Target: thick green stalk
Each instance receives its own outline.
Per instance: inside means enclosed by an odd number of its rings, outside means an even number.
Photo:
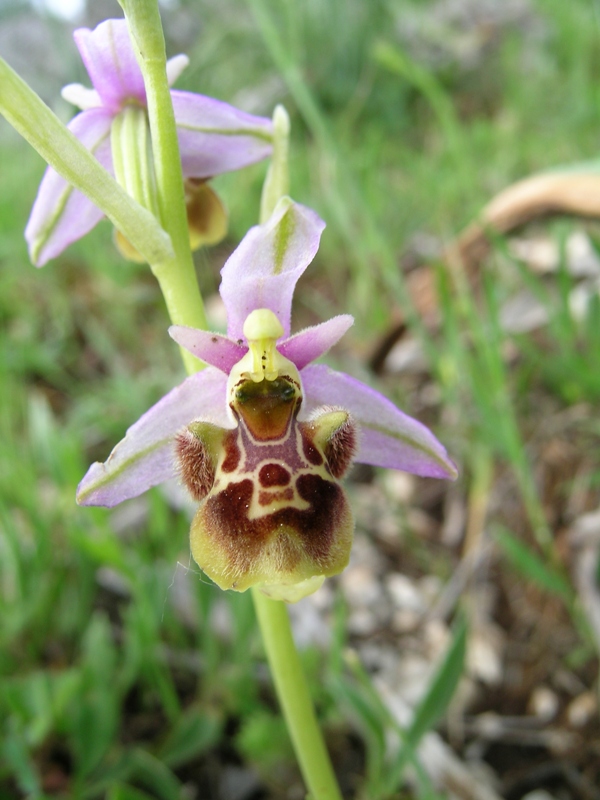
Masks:
[[[110,220],[114,225],[149,262],[161,264],[173,259],[173,250],[168,236],[157,222],[156,218],[127,194],[97,160],[65,126],[31,88],[0,57],[0,112],[17,131],[67,182],[87,196]]]
[[[308,686],[293,638],[287,609],[284,602],[270,599],[254,587],[252,591],[254,604],[277,694],[300,767],[312,800],[341,800],[341,795],[315,714]]]
[[[173,321],[204,328],[204,313],[197,310],[188,322],[181,317],[187,313],[185,291],[199,296],[196,280],[193,275],[194,288],[185,289],[193,273],[186,222],[181,172],[174,119],[165,70],[164,42],[157,3],[152,0],[122,0],[144,77],[146,87],[161,219],[172,240],[177,257],[170,268],[157,273]],[[254,603],[277,693],[304,778],[314,800],[341,800],[341,796],[316,718],[307,684],[293,639],[287,610],[283,602],[271,600],[257,591],[253,591]],[[278,199],[288,190],[287,157],[289,122],[283,108],[276,112],[273,163],[261,209],[261,222],[266,221]]]
[[[252,595],[265,649],[280,704],[301,770],[312,800],[341,800],[341,794],[316,717],[308,686],[293,638],[288,612],[284,602],[267,598],[260,590],[253,588]],[[273,115],[274,129],[273,156],[263,189],[260,218],[261,225],[267,221],[281,197],[289,192],[288,158],[290,125],[287,113],[282,106],[278,106]]]
[[[145,81],[155,169],[161,228],[155,217],[130,197],[30,88],[0,58],[0,111],[15,128],[65,180],[88,196],[149,263],[159,282],[173,323],[206,328],[204,309],[196,278],[190,249],[177,135],[166,71],[166,56],[158,6],[155,0],[122,0]],[[316,719],[307,684],[293,639],[287,610],[281,601],[272,601],[255,590],[254,602],[277,692],[306,783],[314,800],[342,800]],[[289,126],[285,112],[279,109],[274,160],[263,201],[261,221],[270,214],[278,198],[287,191],[287,141]],[[186,351],[181,351],[188,373],[194,373],[201,364]]]
[[[171,238],[175,255],[170,261],[150,265],[160,284],[172,323],[202,328],[207,328],[204,307],[199,289],[190,248],[182,171],[175,120],[166,71],[166,58],[164,37],[156,0],[122,0],[136,54],[144,79],[146,89],[148,114],[151,133],[160,219],[163,226]],[[188,373],[196,371],[202,364],[186,351],[181,350]]]

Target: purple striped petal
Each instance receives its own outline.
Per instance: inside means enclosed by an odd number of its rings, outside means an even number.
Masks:
[[[456,467],[441,444],[423,424],[405,414],[380,393],[346,374],[334,371],[323,365],[312,365],[303,370],[301,374],[307,404],[304,415],[323,405],[334,405],[348,410],[360,426],[361,433],[356,461],[373,465],[401,470],[423,476],[454,479],[457,475]]]
[[[299,370],[303,368],[311,362],[326,353],[332,346],[336,344],[352,325],[355,319],[350,315],[339,315],[327,321],[303,330],[286,340],[280,343],[277,347],[280,353],[293,362]]]
[[[272,150],[272,123],[270,119],[251,115],[241,111],[228,104],[206,96],[173,89],[171,94],[178,133],[178,137],[184,177],[207,178],[226,172],[239,169],[268,157]]]
[[[219,334],[184,326],[170,326],[169,331],[170,336],[181,346],[201,360],[220,370],[228,375],[232,368],[247,352],[248,348],[240,345],[228,338]]]
[[[70,244],[88,233],[103,217],[102,212],[84,195],[76,190],[52,169],[47,168],[39,188],[25,232],[31,259],[36,266],[41,266],[59,254]],[[68,126],[71,131],[96,157],[107,170],[112,173],[112,158],[110,144],[110,131],[112,116],[103,108],[94,108],[81,113],[72,119]]]
[[[278,204],[268,222],[250,229],[238,247],[230,257],[221,271],[222,279],[220,291],[228,313],[228,336],[234,340],[243,339],[243,324],[250,312],[260,308],[267,308],[274,312],[284,328],[284,336],[289,337],[292,298],[296,283],[317,252],[322,231],[326,225],[315,212],[308,208],[293,202],[288,198],[283,198]]]
[[[124,19],[110,19],[101,23],[93,30],[81,28],[74,31],[74,39],[94,87],[100,96],[105,107],[115,115],[126,103],[132,101],[146,106],[146,96],[142,74],[136,59],[130,38],[127,24]]]
[[[227,375],[210,367],[191,376],[165,396],[138,420],[127,432],[126,436],[113,450],[105,463],[96,462],[92,465],[78,487],[77,502],[82,505],[96,505],[110,507],[144,492],[150,488],[176,475],[176,467],[173,456],[173,437],[183,427],[195,419],[211,422],[225,428],[235,427],[226,404],[226,391]]]

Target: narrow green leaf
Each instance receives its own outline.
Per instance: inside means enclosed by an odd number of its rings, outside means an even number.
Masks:
[[[455,628],[453,639],[447,652],[432,681],[426,694],[416,710],[411,724],[402,737],[403,745],[397,760],[388,773],[386,787],[390,793],[396,790],[400,782],[407,763],[414,762],[415,752],[423,735],[433,729],[446,710],[453,696],[463,671],[466,648],[467,630],[466,619],[461,615]],[[421,775],[424,785],[427,781],[427,773],[423,770]],[[416,764],[420,766],[418,759]]]
[[[571,602],[573,592],[565,578],[557,572],[553,566],[545,561],[536,553],[506,529],[500,529],[493,535],[510,563],[524,576],[542,588],[560,597],[566,601]]]
[[[87,784],[83,793],[83,797],[93,800],[111,788],[112,786],[117,785],[124,781],[129,781],[136,768],[135,750],[130,749],[117,751],[113,755],[112,759],[105,759],[102,763],[87,780]]]
[[[150,788],[155,795],[163,800],[175,800],[181,796],[181,784],[174,774],[163,762],[145,750],[138,748],[133,753],[134,766],[132,779]]]
[[[330,682],[330,689],[340,707],[346,707],[354,718],[364,738],[366,747],[365,791],[371,800],[376,800],[382,796],[382,786],[386,753],[386,738],[387,720],[383,718],[377,703],[373,703],[369,693],[363,685],[354,685],[343,675],[335,675]]]
[[[119,783],[111,787],[106,796],[106,800],[152,800],[152,796],[143,791],[128,784],[123,784]]]
[[[216,715],[209,713],[200,708],[192,707],[179,717],[157,755],[170,767],[173,768],[187,762],[205,752],[218,742],[222,727],[222,719]]]
[[[21,790],[26,794],[37,797],[41,791],[39,779],[35,766],[25,745],[23,737],[16,730],[12,730],[4,737],[4,741],[0,745],[0,754],[12,770],[16,781]]]
[[[415,749],[423,735],[434,727],[445,712],[453,696],[463,671],[466,648],[467,628],[466,619],[461,615],[455,628],[453,640],[444,659],[430,685],[427,693],[419,705],[407,733],[407,742]]]

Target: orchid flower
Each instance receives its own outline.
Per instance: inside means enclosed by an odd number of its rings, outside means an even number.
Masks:
[[[294,601],[318,588],[326,577],[340,572],[348,562],[354,522],[340,479],[353,461],[402,470],[424,476],[454,479],[457,470],[443,447],[427,428],[398,409],[381,394],[351,376],[312,362],[335,344],[354,322],[350,315],[341,315],[290,336],[291,305],[295,284],[316,254],[324,224],[315,212],[283,197],[268,222],[251,229],[223,267],[220,292],[228,314],[227,336],[182,326],[171,326],[169,333],[176,342],[209,365],[166,395],[131,427],[105,463],[94,463],[80,484],[77,497],[79,504],[113,506],[177,475],[200,505],[191,526],[191,548],[196,562],[221,588],[242,591],[256,584],[270,597]]]
[[[74,31],[74,38],[94,88],[71,84],[63,88],[63,97],[83,110],[71,120],[68,127],[99,161],[139,203],[158,216],[154,191],[154,175],[151,157],[144,82],[130,39],[126,20],[105,20],[93,30],[83,28]],[[219,241],[226,233],[226,214],[216,194],[206,185],[206,181],[217,174],[238,169],[267,157],[272,149],[272,120],[247,114],[221,101],[185,91],[172,90],[171,94],[178,134],[190,228],[190,242],[193,248]],[[85,196],[73,188],[52,169],[48,168],[43,178],[25,233],[32,262],[41,266],[91,230],[102,218],[102,212]],[[167,74],[171,86],[189,62],[186,55],[178,55],[167,62]],[[137,253],[119,233],[116,244],[126,257],[139,261]]]

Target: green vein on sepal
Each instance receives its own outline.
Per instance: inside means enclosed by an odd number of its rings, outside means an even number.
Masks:
[[[168,436],[163,439],[142,450],[138,450],[134,455],[125,461],[118,468],[111,468],[109,463],[111,459],[117,455],[118,445],[112,452],[106,462],[95,462],[105,469],[104,474],[93,482],[93,483],[77,493],[76,500],[78,504],[82,504],[87,498],[96,491],[111,483],[124,472],[129,469],[137,462],[170,443],[173,436]]]

